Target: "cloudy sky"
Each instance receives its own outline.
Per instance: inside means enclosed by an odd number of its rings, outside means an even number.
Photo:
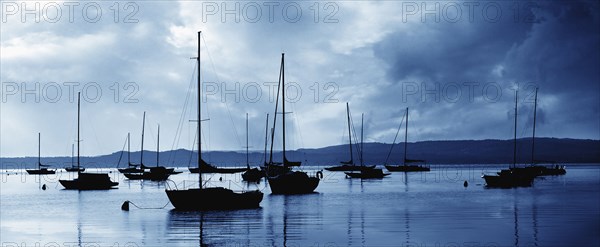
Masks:
[[[515,89],[519,88],[519,137],[530,137],[533,115],[533,91],[539,86],[537,135],[547,137],[600,139],[600,9],[597,1],[508,2],[412,1],[268,2],[230,1],[58,2],[2,2],[0,61],[2,98],[0,109],[0,157],[33,156],[37,154],[37,132],[42,134],[42,156],[69,155],[76,138],[76,92],[82,91],[82,155],[97,155],[121,150],[128,132],[132,132],[132,149],[139,150],[143,111],[147,113],[145,149],[155,149],[157,125],[161,126],[161,149],[191,148],[195,132],[195,72],[198,31],[202,30],[202,76],[205,88],[203,111],[205,150],[240,150],[245,144],[245,113],[250,117],[250,147],[261,150],[264,144],[265,118],[268,112],[272,120],[274,108],[274,82],[278,81],[281,53],[285,52],[285,77],[287,83],[288,148],[310,148],[344,143],[346,130],[345,103],[349,101],[355,128],[360,128],[360,114],[365,113],[365,141],[392,142],[407,106],[410,110],[409,140],[512,139]]]

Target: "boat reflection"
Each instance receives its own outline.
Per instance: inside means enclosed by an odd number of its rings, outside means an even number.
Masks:
[[[255,244],[254,241],[263,241],[249,238],[252,236],[261,235],[254,232],[262,230],[263,220],[263,212],[261,208],[255,209],[228,211],[185,211],[171,210],[168,215],[167,236],[167,245],[202,246],[221,246],[225,245],[242,246],[249,246]]]

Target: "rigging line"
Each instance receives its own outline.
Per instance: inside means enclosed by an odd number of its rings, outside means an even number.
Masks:
[[[85,119],[89,120],[88,121],[89,126],[91,126],[91,129],[94,135],[96,144],[96,152],[98,152],[101,154],[105,153],[105,150],[100,150],[102,149],[97,135],[97,131],[95,129],[93,122],[91,118],[86,111],[83,114]]]
[[[130,204],[134,206],[139,209],[163,209],[170,204],[169,200],[164,206],[160,207],[141,207],[130,201],[126,201]]]
[[[179,146],[180,139],[184,121],[188,107],[190,95],[191,93],[192,87],[194,80],[195,71],[196,71],[197,62],[196,61],[193,71],[188,88],[185,100],[184,99],[184,104],[179,120],[176,130],[171,149],[174,150],[176,146]],[[171,152],[169,155],[168,164],[172,161],[174,162],[175,157],[174,159],[172,156],[177,154],[175,154]]]
[[[407,115],[403,115],[403,116],[400,123],[398,128],[391,146],[385,161],[384,164],[385,165],[387,165],[387,161],[388,162],[392,152],[394,146],[397,139],[398,135],[405,120],[405,116]],[[406,142],[405,145],[407,145]]]
[[[224,104],[226,107],[227,112],[230,120],[233,127],[234,133],[239,146],[242,146],[242,143],[234,121],[229,106],[225,100]],[[206,41],[205,40],[204,35],[201,37],[204,42],[204,44],[206,48],[206,53],[208,56],[215,75],[217,77],[217,81],[221,82],[215,66]],[[208,112],[208,107],[207,110]]]
[[[189,168],[192,162],[192,160],[194,156],[193,152],[194,150],[196,140],[198,132],[196,128],[196,131],[194,137],[194,142],[192,144],[192,149],[191,149],[189,161],[187,167]]]
[[[120,153],[119,159],[118,160],[117,167],[121,166],[120,165],[121,160],[125,149],[127,143],[127,139],[126,139],[123,145],[123,147]]]

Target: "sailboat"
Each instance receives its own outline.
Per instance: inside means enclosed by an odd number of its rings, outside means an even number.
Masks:
[[[536,124],[537,106],[537,102],[538,88],[536,88],[534,102],[534,116],[533,121],[532,142],[531,161],[531,165],[521,168],[512,168],[512,170],[521,169],[523,173],[524,171],[536,176],[555,175],[562,175],[566,174],[565,166],[561,165],[548,166],[540,165],[535,165],[540,162],[535,160],[535,136]]]
[[[146,112],[144,112],[143,115],[142,135],[141,144],[141,152],[140,165],[135,164],[131,163],[130,158],[130,136],[129,132],[127,137],[128,149],[128,167],[126,168],[119,168],[118,171],[125,174],[130,173],[143,173],[144,171],[145,166],[143,164],[143,153],[144,151],[143,146],[144,142],[145,122],[145,118]]]
[[[283,151],[282,149],[283,161],[281,165],[275,164],[272,160],[272,155],[273,139],[271,142],[271,159],[267,169],[275,169],[279,172],[274,173],[270,172],[267,173],[267,177],[271,190],[273,194],[301,194],[312,193],[317,187],[320,180],[318,172],[316,176],[308,176],[306,172],[295,171],[287,170],[294,166],[300,166],[302,162],[296,162],[288,161],[286,157],[285,142],[285,113],[285,81],[284,58],[284,54],[282,53],[279,83],[277,88],[281,87],[282,109],[282,143]],[[277,109],[277,100],[276,102],[274,122],[274,127],[276,123]],[[279,91],[278,89],[277,99],[279,98]],[[272,130],[272,139],[273,137],[274,129]]]
[[[201,160],[200,163],[199,167],[190,167],[188,168],[191,174],[192,173],[213,173],[228,174],[232,174],[237,173],[244,172],[249,168],[225,168],[217,167],[211,164],[210,164],[203,160]],[[200,139],[201,135],[199,135]]]
[[[27,169],[26,172],[31,175],[36,175],[51,174],[55,174],[56,171],[55,170],[47,169],[48,165],[43,165],[41,162],[41,133],[38,133],[38,169]]]
[[[144,172],[144,169],[138,167],[140,166],[132,163],[131,162],[131,137],[130,133],[127,133],[127,168],[118,168],[117,170],[121,173],[127,173]]]
[[[343,165],[334,166],[326,168],[325,169],[325,170],[332,171],[360,171],[364,169],[371,169],[375,167],[375,165],[369,166],[355,166],[353,156],[351,128],[350,118],[349,105],[347,102],[346,104],[348,128],[349,146],[350,159],[349,161],[345,161],[339,162]]]
[[[375,168],[375,166],[371,166],[373,167],[360,169],[359,171],[347,172],[345,172],[346,176],[351,177],[349,178],[371,179],[378,179],[383,178],[386,176],[390,175],[390,173],[384,173],[382,169],[378,168]],[[360,158],[361,167],[365,167],[363,164],[363,129],[364,123],[363,125],[364,114],[362,114],[361,117],[361,135]]]
[[[250,168],[249,161],[249,152],[248,147],[249,149],[248,138],[249,133],[248,124],[248,114],[246,114],[246,156],[247,170],[241,175],[243,180],[245,181],[252,182],[257,182],[265,176],[265,172],[258,168]],[[265,161],[266,159],[266,147],[267,143],[266,142],[266,136],[265,137]],[[268,113],[267,116],[267,124],[266,128],[268,128]],[[267,134],[265,131],[265,135],[268,135]]]
[[[202,181],[202,173],[199,169],[199,188],[193,188],[180,190],[176,189],[166,189],[165,191],[172,205],[178,210],[221,210],[232,209],[255,208],[259,207],[263,197],[263,193],[257,190],[253,191],[248,191],[239,193],[222,187],[204,187]],[[200,75],[201,61],[200,45],[201,39],[201,32],[198,32],[198,54],[197,58],[198,66],[198,80],[197,85],[198,95],[197,99],[198,113],[198,133],[201,137],[201,79]],[[202,161],[201,142],[202,138],[198,138],[198,167],[200,167]]]
[[[146,171],[146,169],[143,169],[143,172],[128,173],[124,173],[124,176],[132,180],[136,180],[143,179],[155,181],[162,181],[167,180],[170,175],[175,174],[182,173],[180,172],[175,172],[173,168],[167,168],[159,165],[159,158],[160,152],[159,148],[160,132],[160,125],[158,125],[157,143],[156,162],[156,167],[145,167],[150,171]]]
[[[410,163],[414,164],[418,163],[423,164],[426,162],[423,160],[419,160],[407,159],[407,144],[408,146],[407,140],[408,118],[408,106],[406,109],[406,119],[405,130],[404,153],[404,164],[395,166],[396,165],[385,165],[385,166],[388,171],[395,172],[397,171],[402,172],[417,172],[430,171],[430,168],[426,166],[422,165],[409,165]],[[393,148],[393,143],[391,148]]]
[[[514,127],[513,150],[513,165],[508,169],[501,170],[501,171],[494,175],[483,175],[482,177],[486,182],[486,187],[499,187],[503,188],[520,187],[527,187],[532,186],[533,180],[536,175],[528,171],[521,168],[516,168],[516,151],[517,115],[518,93],[518,89],[515,93],[515,116]]]
[[[72,166],[63,168],[68,172],[76,172],[81,171],[81,172],[85,171],[85,168],[81,167],[79,167],[75,166],[74,157],[74,144],[72,144],[72,158],[71,165]]]
[[[79,135],[80,131],[80,91],[78,94],[78,102],[77,127],[77,158],[78,178],[71,180],[59,180],[60,184],[66,188],[64,189],[89,190],[101,190],[110,189],[115,186],[119,184],[118,182],[112,182],[108,174],[104,173],[84,173],[79,170],[80,164],[80,144],[79,146],[80,139]]]

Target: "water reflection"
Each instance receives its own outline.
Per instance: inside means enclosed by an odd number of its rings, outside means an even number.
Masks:
[[[261,236],[254,231],[260,231],[262,228],[263,209],[255,209],[231,211],[208,211],[204,212],[196,211],[184,211],[170,210],[168,215],[167,234],[167,242],[170,245],[181,245],[188,246],[198,244],[198,246],[210,246],[235,245],[246,246],[251,245],[252,236]]]

